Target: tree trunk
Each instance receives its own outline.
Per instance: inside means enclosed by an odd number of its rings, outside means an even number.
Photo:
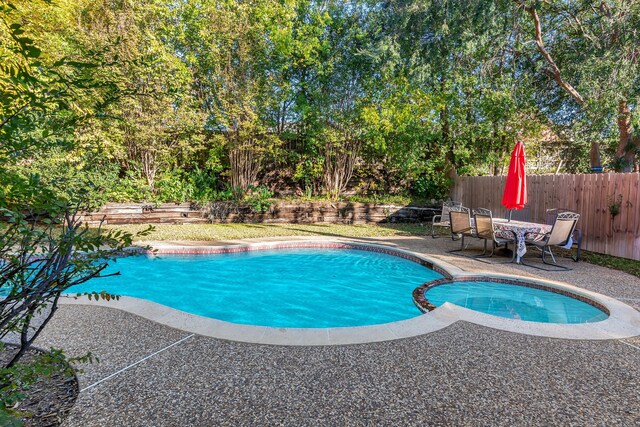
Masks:
[[[354,168],[359,154],[361,143],[356,140],[351,140],[346,136],[342,146],[336,146],[334,143],[328,142],[325,147],[324,152],[325,161],[323,171],[323,184],[325,192],[331,199],[337,199],[347,188],[347,186],[353,174]]]
[[[455,168],[457,167],[455,159],[455,147],[453,141],[450,145],[450,134],[449,111],[449,107],[447,102],[445,102],[444,107],[440,112],[441,131],[442,139],[442,143],[447,149],[446,157],[451,164]],[[441,85],[442,94],[444,94],[446,87],[446,81],[444,77],[441,77],[440,83]]]
[[[529,13],[533,20],[535,31],[535,42],[538,50],[549,66],[549,71],[552,77],[561,88],[567,93],[581,106],[585,106],[585,100],[577,90],[573,86],[563,79],[559,68],[546,48],[542,36],[541,22],[539,16],[535,7],[528,7],[524,6],[525,11]]]
[[[590,165],[592,170],[597,169],[602,167],[600,154],[600,150],[599,143],[594,141],[591,145],[590,156]]]
[[[630,118],[631,115],[626,98],[619,101],[618,110],[618,117],[617,122],[619,133],[619,143],[616,152],[617,163],[616,172],[632,172],[634,168],[635,152],[635,145],[632,139],[631,121]]]
[[[155,177],[157,170],[156,157],[156,153],[151,150],[147,150],[142,153],[141,157],[141,161],[144,174],[149,186],[150,190],[154,192]]]
[[[238,188],[245,191],[256,182],[261,167],[262,159],[262,155],[253,146],[253,144],[238,144],[229,151],[229,158],[231,169],[231,184],[234,189]]]

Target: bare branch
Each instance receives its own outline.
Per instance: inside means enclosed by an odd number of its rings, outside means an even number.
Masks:
[[[574,99],[580,106],[584,106],[585,102],[584,98],[581,95],[574,87],[563,79],[559,68],[548,51],[546,50],[542,36],[541,24],[539,16],[535,7],[526,6],[518,2],[519,5],[532,17],[535,28],[535,42],[541,55],[543,56],[550,67],[550,71],[552,76],[558,85]]]

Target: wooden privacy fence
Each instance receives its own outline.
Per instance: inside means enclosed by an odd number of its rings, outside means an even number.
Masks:
[[[632,259],[640,260],[640,173],[605,173],[603,174],[589,174],[535,175],[527,176],[528,199],[532,222],[546,222],[546,209],[557,208],[566,208],[577,212],[581,215],[578,225],[583,234],[582,248],[590,251]],[[457,177],[451,193],[452,199],[458,201],[471,208],[483,207],[491,209],[494,215],[505,217],[508,213],[501,203],[506,176],[462,177]],[[610,206],[619,202],[619,213],[613,217]]]

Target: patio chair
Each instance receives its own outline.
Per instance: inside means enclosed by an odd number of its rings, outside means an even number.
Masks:
[[[557,264],[556,260],[551,250],[551,246],[566,246],[569,240],[572,236],[575,230],[577,222],[580,217],[579,214],[572,212],[562,212],[557,214],[552,228],[550,232],[544,234],[536,233],[530,233],[525,236],[525,243],[539,248],[542,252],[542,260],[544,264],[552,265],[564,270],[569,270],[571,269]],[[549,262],[545,259],[547,255],[551,256],[553,262]]]
[[[581,229],[576,228],[572,235],[572,248],[575,244],[576,248],[576,255],[571,257],[575,262],[579,262],[581,252],[582,234]],[[559,213],[568,212],[574,212],[570,209],[558,208],[552,209],[546,209],[546,223],[550,225],[554,224],[557,216]]]
[[[475,217],[476,214],[487,215],[492,215],[492,211],[490,209],[484,208],[474,208],[472,212]]]
[[[523,209],[517,210],[510,210],[509,212],[509,216],[510,220],[528,222],[532,221],[531,220],[531,210],[529,205],[525,205]]]
[[[491,253],[487,256],[492,257],[496,247],[504,245],[506,250],[508,248],[508,244],[513,242],[514,248],[510,262],[514,261],[516,253],[515,247],[516,241],[516,237],[514,233],[512,237],[506,238],[503,236],[497,237],[493,224],[493,218],[490,210],[486,209],[474,209],[474,215],[476,231],[476,237],[484,240],[484,252],[478,257],[484,257],[487,253],[487,244],[490,240],[492,243]]]
[[[462,207],[462,203],[454,201],[444,201],[442,207],[441,214],[433,216],[432,220],[431,229],[431,235],[433,239],[439,237],[435,232],[436,227],[450,228],[449,215],[450,210],[460,210]]]
[[[458,252],[463,250],[466,248],[465,241],[465,237],[475,237],[476,235],[474,228],[472,227],[469,209],[465,207],[461,207],[461,210],[449,210],[449,221],[451,233],[454,240],[456,236],[461,240],[461,245],[460,249],[452,250],[448,252]]]

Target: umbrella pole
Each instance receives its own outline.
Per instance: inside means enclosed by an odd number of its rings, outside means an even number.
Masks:
[[[512,211],[514,210],[510,209],[509,208],[509,213],[508,222],[510,222],[512,218]]]

